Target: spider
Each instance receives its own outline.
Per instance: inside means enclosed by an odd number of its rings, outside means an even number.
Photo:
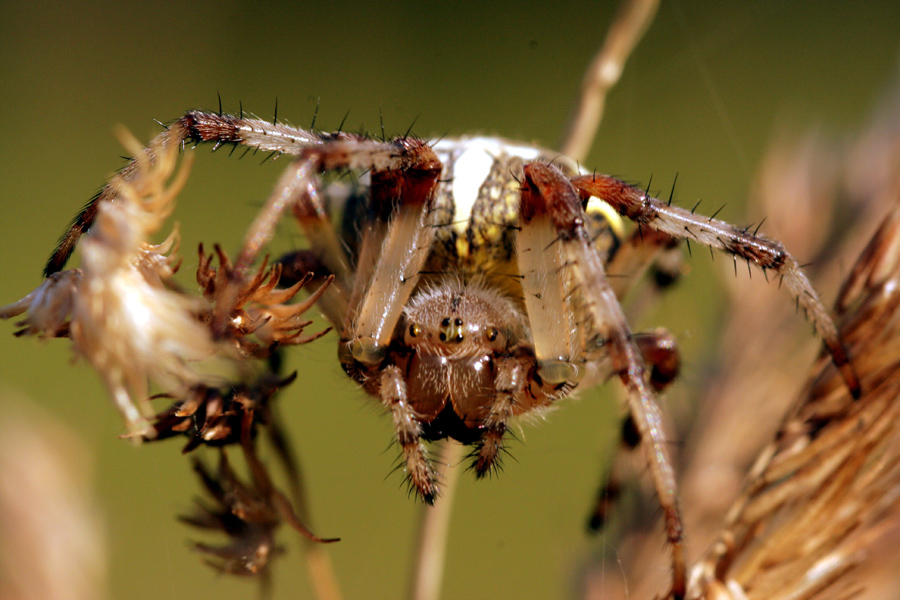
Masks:
[[[574,392],[616,377],[625,386],[630,419],[647,452],[651,475],[664,513],[667,538],[673,551],[672,596],[683,597],[686,583],[682,524],[656,393],[671,375],[676,353],[667,334],[633,335],[618,301],[634,278],[610,278],[609,273],[640,274],[665,249],[683,239],[727,252],[777,276],[805,310],[852,393],[858,396],[859,384],[831,318],[798,263],[779,242],[654,198],[646,191],[609,176],[585,173],[571,160],[544,149],[500,139],[479,137],[427,141],[406,135],[384,140],[346,132],[326,133],[220,112],[191,111],[169,125],[150,145],[174,142],[233,146],[295,156],[248,236],[233,272],[246,274],[284,210],[291,210],[308,238],[309,248],[289,258],[295,269],[334,279],[317,304],[339,333],[339,357],[345,372],[386,408],[392,417],[409,482],[422,499],[431,504],[439,494],[440,480],[428,457],[425,442],[449,437],[472,446],[472,467],[479,478],[497,468],[510,420],[545,409]],[[125,166],[76,217],[44,269],[47,276],[62,269],[80,237],[91,226],[100,203],[115,200],[118,187],[132,176],[133,166]],[[344,171],[364,174],[368,190],[347,203],[342,230],[332,227],[324,175]],[[638,225],[626,236],[621,216]]]

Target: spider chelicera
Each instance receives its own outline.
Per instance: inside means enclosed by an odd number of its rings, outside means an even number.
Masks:
[[[675,352],[667,335],[633,336],[618,300],[635,277],[609,278],[608,273],[637,275],[682,238],[733,254],[778,277],[806,312],[851,391],[857,395],[860,388],[830,316],[798,264],[779,242],[653,198],[645,191],[611,177],[582,172],[573,161],[546,150],[494,138],[444,139],[433,143],[405,135],[390,140],[349,133],[323,133],[255,119],[193,110],[174,122],[150,144],[149,150],[174,143],[230,145],[295,156],[249,235],[233,272],[246,274],[284,210],[291,210],[305,232],[310,247],[289,258],[294,267],[334,279],[317,304],[340,334],[339,355],[344,370],[391,413],[409,481],[425,502],[434,502],[441,486],[423,443],[449,437],[472,446],[473,470],[480,477],[496,469],[510,420],[546,408],[573,392],[617,376],[626,389],[630,418],[645,449],[673,553],[673,596],[683,596],[686,583],[681,519],[656,394],[653,372],[670,375]],[[116,200],[117,190],[134,175],[131,164],[119,172],[78,215],[46,266],[46,276],[63,269],[79,237],[91,227],[100,203]],[[331,223],[323,175],[335,172],[365,173],[366,192],[345,208],[344,225],[339,232]],[[620,216],[638,225],[626,236]]]

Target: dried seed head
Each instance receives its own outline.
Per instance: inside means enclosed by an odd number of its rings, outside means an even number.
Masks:
[[[198,501],[198,510],[192,515],[180,517],[182,521],[202,529],[220,531],[228,536],[228,544],[216,546],[195,542],[195,549],[203,553],[207,564],[222,572],[239,575],[266,575],[271,557],[281,552],[275,541],[275,532],[282,523],[286,523],[312,542],[329,543],[339,540],[320,538],[312,534],[300,520],[285,495],[274,487],[265,466],[257,457],[253,445],[248,443],[242,447],[250,475],[248,480],[242,480],[231,467],[225,449],[221,450],[218,468],[214,474],[201,460],[194,461],[195,471],[213,502]]]
[[[0,308],[0,318],[7,319],[28,312],[27,317],[21,321],[17,322],[16,326],[24,328],[16,332],[15,336],[34,335],[42,338],[51,337],[65,337],[69,335],[69,322],[82,279],[82,272],[79,268],[55,273],[43,281],[40,286],[17,302]]]
[[[36,290],[18,302],[0,310],[0,317],[6,318],[29,311],[20,333],[45,337],[69,335],[77,355],[85,358],[100,373],[125,421],[130,435],[147,437],[155,432],[146,419],[154,414],[148,400],[150,381],[177,395],[195,386],[220,384],[220,380],[198,370],[192,363],[210,358],[220,349],[205,325],[196,318],[207,306],[200,298],[187,295],[166,284],[176,269],[176,260],[169,254],[178,243],[175,231],[160,245],[150,245],[146,240],[160,229],[174,207],[174,200],[187,178],[189,156],[173,179],[181,145],[164,135],[144,150],[130,136],[122,135],[123,143],[136,157],[126,177],[117,176],[113,181],[117,194],[115,201],[101,203],[94,226],[80,245],[82,268],[52,275]]]
[[[202,244],[199,249],[199,264],[197,272],[197,280],[210,308],[204,319],[210,322],[214,331],[233,342],[243,356],[266,359],[278,345],[300,345],[314,340],[329,332],[331,327],[306,337],[302,335],[305,328],[313,322],[303,318],[303,314],[319,299],[334,277],[330,277],[304,301],[296,304],[288,304],[311,278],[307,276],[286,289],[278,289],[283,267],[279,263],[269,268],[267,258],[252,278],[244,279],[235,271],[231,261],[217,244],[214,249],[220,265],[218,269],[212,267],[213,255],[206,255]],[[221,323],[214,323],[223,302],[232,302]]]
[[[221,545],[211,545],[195,542],[194,548],[203,554],[206,563],[221,572],[239,575],[259,575],[267,572],[270,557],[281,551],[276,547],[274,533],[280,522],[276,509],[253,486],[240,480],[230,465],[224,452],[220,456],[218,469],[214,472],[199,460],[194,460],[194,469],[213,502],[197,501],[197,510],[191,515],[184,515],[179,518],[187,524],[206,530],[217,530],[227,535],[228,543]]]

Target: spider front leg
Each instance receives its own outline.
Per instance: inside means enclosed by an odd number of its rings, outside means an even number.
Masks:
[[[250,227],[233,271],[239,279],[250,267],[262,248],[271,238],[284,211],[291,208],[317,254],[340,281],[334,291],[323,299],[324,311],[344,333],[354,329],[351,352],[358,360],[371,363],[379,356],[383,358],[388,342],[405,303],[414,287],[434,233],[426,225],[441,164],[430,147],[420,140],[401,138],[387,142],[378,142],[360,138],[345,139],[346,136],[306,147],[282,176],[268,202]],[[364,169],[372,169],[372,194],[377,213],[387,221],[396,202],[402,202],[404,207],[391,222],[390,228],[375,230],[386,232],[384,239],[378,241],[384,256],[397,262],[377,263],[368,294],[362,297],[356,288],[350,298],[362,298],[360,306],[350,309],[344,286],[350,277],[345,256],[325,213],[317,191],[319,173],[340,169]],[[412,275],[398,279],[394,270],[396,265]],[[219,311],[223,319],[230,304],[227,297]],[[362,283],[359,271],[354,286]]]
[[[526,307],[534,332],[539,377],[558,381],[559,385],[574,385],[580,376],[588,374],[605,350],[610,358],[612,372],[618,376],[626,388],[628,408],[647,455],[650,471],[664,513],[665,529],[672,553],[673,582],[670,593],[675,598],[683,598],[687,587],[682,519],[677,499],[674,474],[665,444],[667,443],[654,391],[650,387],[644,363],[634,341],[615,293],[608,282],[601,256],[594,249],[585,225],[586,217],[579,194],[570,182],[556,167],[536,162],[525,166],[521,193],[520,229],[517,245],[520,268],[523,275]],[[556,324],[557,336],[550,336],[534,325],[537,318]],[[579,373],[580,366],[589,372]],[[547,290],[552,300],[546,298]]]
[[[618,212],[636,223],[681,239],[692,240],[709,247],[724,251],[754,264],[765,272],[771,270],[777,274],[806,313],[819,335],[853,397],[858,398],[861,392],[860,384],[831,316],[794,257],[786,251],[782,244],[713,218],[700,215],[649,196],[645,191],[608,176],[598,175],[587,175],[574,178],[571,183],[584,199],[594,197],[604,200]]]
[[[442,165],[428,144],[420,140],[399,138],[385,145],[393,147],[394,154],[405,156],[404,162],[387,168],[380,164],[372,165],[370,221],[361,225],[362,236],[356,274],[349,295],[349,304],[341,323],[334,323],[341,330],[340,359],[347,374],[365,386],[368,392],[378,397],[392,415],[410,481],[417,492],[426,502],[432,503],[438,494],[437,477],[426,454],[419,417],[407,391],[407,383],[401,368],[406,356],[389,354],[389,346],[405,306],[417,284],[434,239],[434,229],[430,223],[435,189],[442,170]],[[311,205],[301,205],[298,214],[301,223],[307,231],[322,224]],[[325,252],[327,248],[318,247],[324,238],[310,237],[314,251]]]
[[[216,149],[223,145],[244,146],[246,150],[270,152],[276,155],[287,154],[298,155],[306,148],[323,143],[323,137],[313,132],[254,119],[200,111],[190,111],[169,125],[148,144],[145,157],[154,164],[160,151],[174,144],[183,144],[189,140],[195,144],[212,143]],[[91,199],[73,219],[44,268],[45,277],[62,270],[74,251],[78,241],[93,225],[100,204],[117,200],[122,190],[128,186],[140,172],[141,166],[134,158],[115,174],[101,190],[96,194]]]
[[[212,144],[214,150],[230,145],[233,151],[240,147],[246,152],[264,152],[276,157],[286,154],[301,157],[301,161],[313,165],[313,172],[341,169],[371,169],[375,170],[404,169],[418,164],[419,155],[412,146],[422,145],[406,138],[385,142],[374,141],[360,135],[344,133],[329,134],[305,130],[291,126],[238,116],[202,111],[190,111],[169,125],[148,144],[145,157],[153,164],[163,149],[175,144]],[[62,270],[74,251],[80,237],[92,227],[100,204],[117,200],[123,188],[131,184],[141,167],[137,160],[132,160],[116,173],[108,182],[79,212],[60,239],[44,270],[45,277]],[[290,193],[295,201],[312,176],[296,172],[293,176],[285,175],[276,188],[275,194]],[[310,233],[320,247],[340,247],[336,237],[321,227]],[[314,198],[308,205],[308,214],[323,214]],[[329,265],[339,279],[346,268]],[[341,253],[328,253],[336,259]]]
[[[402,450],[408,480],[416,491],[427,504],[433,504],[439,493],[437,474],[428,458],[425,446],[422,440],[422,427],[417,414],[411,404],[407,391],[406,381],[400,369],[394,364],[382,370],[378,378],[379,394],[383,404],[388,408],[392,416],[398,442]]]

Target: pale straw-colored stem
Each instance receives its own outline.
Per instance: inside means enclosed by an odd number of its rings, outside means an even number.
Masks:
[[[461,469],[460,463],[466,455],[466,447],[454,441],[441,442],[437,463],[444,465],[441,494],[433,506],[423,504],[417,534],[417,540],[408,598],[412,600],[439,600],[444,568],[450,518],[452,510],[455,490]]]
[[[600,122],[602,118],[607,94],[620,79],[626,61],[654,18],[659,4],[658,0],[624,0],[620,6],[614,21],[602,45],[585,75],[577,105],[567,127],[560,149],[563,154],[577,161],[583,161],[591,148]]]

